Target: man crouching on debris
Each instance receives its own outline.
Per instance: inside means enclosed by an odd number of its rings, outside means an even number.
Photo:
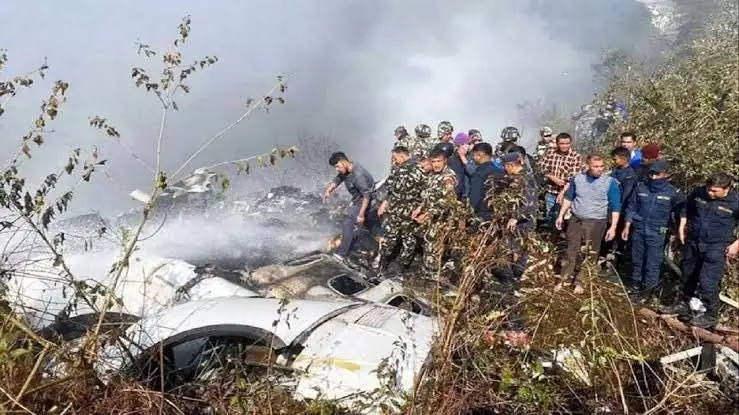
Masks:
[[[352,198],[351,203],[347,211],[347,217],[342,225],[342,238],[341,243],[334,254],[342,259],[348,255],[356,239],[356,225],[365,225],[366,216],[374,191],[374,179],[368,171],[358,163],[350,161],[343,152],[335,152],[329,158],[329,164],[335,168],[337,175],[331,183],[326,187],[323,197],[324,204],[343,181]]]
[[[700,284],[699,293],[706,309],[705,313],[692,318],[691,325],[708,329],[715,327],[718,317],[720,285],[724,275],[726,258],[735,258],[739,253],[739,240],[736,233],[739,216],[739,195],[731,190],[732,178],[728,173],[716,173],[707,180],[706,185],[693,190],[680,213],[679,238],[684,245],[682,266],[685,283],[683,290],[683,298],[674,305],[662,310],[668,314],[678,314],[684,317],[691,314],[688,302]]]
[[[583,242],[587,250],[587,257],[593,254],[597,257],[605,233],[606,242],[612,240],[615,236],[621,208],[621,191],[617,181],[608,175],[604,175],[604,165],[602,157],[595,155],[589,155],[587,159],[588,170],[573,177],[563,191],[565,192],[562,205],[555,223],[557,228],[562,230],[564,222],[564,217],[568,209],[572,208],[572,216],[567,232],[567,245],[566,258],[562,273],[565,282],[571,279],[575,286],[574,290],[576,294],[581,294],[583,290],[574,274],[578,258]],[[610,228],[606,231],[609,210],[611,213]]]

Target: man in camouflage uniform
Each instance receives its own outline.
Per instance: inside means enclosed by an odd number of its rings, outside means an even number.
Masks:
[[[426,158],[430,149],[430,144],[432,140],[431,136],[432,130],[430,126],[426,124],[418,124],[415,128],[415,139],[417,147],[414,149],[409,149],[411,153],[411,156],[419,160]]]
[[[427,272],[433,275],[438,271],[438,263],[443,251],[443,242],[440,237],[444,232],[447,218],[457,202],[455,193],[456,181],[456,175],[447,165],[447,158],[443,149],[438,147],[433,149],[429,155],[429,159],[431,163],[431,171],[428,176],[427,185],[422,194],[423,204],[412,213],[412,219],[424,226],[424,267]]]
[[[556,143],[553,137],[553,132],[551,128],[547,126],[543,126],[539,132],[540,136],[540,140],[537,144],[536,153],[536,159],[541,160],[548,151],[556,149]]]
[[[394,133],[396,141],[394,147],[405,147],[409,152],[412,159],[417,160],[425,156],[424,152],[425,152],[426,141],[418,135],[418,127],[416,127],[416,137],[410,136],[408,132],[404,126],[400,126],[395,129]]]
[[[507,236],[507,246],[510,256],[510,264],[497,270],[497,274],[506,288],[510,290],[515,290],[515,285],[523,274],[528,258],[523,245],[523,241],[531,231],[535,229],[537,212],[538,187],[536,181],[532,175],[526,173],[521,153],[513,152],[504,155],[502,159],[506,173],[502,186],[498,186],[493,202],[498,220],[498,225],[505,229]]]
[[[385,232],[385,238],[380,250],[379,268],[381,272],[386,271],[391,257],[398,245],[402,245],[398,259],[402,267],[406,268],[411,265],[417,244],[416,233],[419,225],[411,218],[413,210],[422,204],[422,192],[427,186],[427,176],[421,163],[415,163],[410,161],[409,149],[399,146],[392,149],[392,156],[395,167],[394,171],[386,180],[387,196],[378,209],[378,214],[384,218]]]
[[[441,121],[437,127],[437,138],[433,144],[432,148],[436,145],[440,143],[449,143],[453,141],[453,135],[454,129],[452,124],[448,121]]]

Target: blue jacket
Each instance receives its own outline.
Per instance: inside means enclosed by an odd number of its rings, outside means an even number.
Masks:
[[[484,221],[488,221],[492,219],[492,212],[485,200],[485,196],[487,189],[485,185],[488,177],[501,178],[505,175],[501,170],[495,168],[492,163],[487,163],[482,165],[477,165],[470,176],[469,187],[469,196],[470,204],[478,217]]]
[[[453,154],[448,160],[448,165],[451,170],[455,173],[456,177],[456,186],[455,190],[458,200],[463,200],[466,195],[465,166],[457,154]]]
[[[610,175],[619,182],[621,189],[621,199],[622,203],[621,212],[627,212],[630,201],[637,182],[637,175],[635,171],[632,167],[628,166],[623,168],[615,168],[611,171]]]
[[[673,185],[668,182],[666,178],[646,183],[642,182],[637,185],[626,210],[626,222],[638,224],[653,229],[666,228],[674,212],[684,204],[684,195]]]
[[[688,239],[698,243],[721,245],[723,249],[735,240],[736,227],[739,220],[739,197],[736,192],[732,191],[723,199],[712,199],[708,197],[707,187],[703,186],[695,189],[688,197],[680,213],[680,218],[687,218]]]
[[[642,156],[642,151],[639,147],[633,151],[634,152],[629,161],[629,166],[633,169],[637,169],[641,166]]]

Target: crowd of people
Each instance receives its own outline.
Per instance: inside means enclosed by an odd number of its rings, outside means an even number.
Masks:
[[[423,272],[435,277],[444,262],[445,248],[440,233],[449,231],[440,225],[455,212],[465,211],[465,219],[458,224],[470,232],[485,232],[494,222],[509,233],[509,248],[516,254],[499,278],[513,285],[522,277],[527,265],[527,248],[521,242],[529,232],[546,232],[549,238],[565,238],[567,246],[563,254],[559,286],[570,286],[576,295],[584,292],[576,274],[583,255],[592,259],[607,257],[631,269],[621,278],[633,302],[637,304],[653,303],[660,283],[664,249],[671,231],[683,245],[682,266],[684,281],[681,297],[662,311],[688,318],[694,326],[713,328],[718,319],[720,287],[727,261],[739,254],[739,198],[732,188],[734,179],[728,172],[706,172],[706,183],[694,189],[679,189],[670,182],[671,171],[657,144],[649,143],[640,148],[635,133],[620,133],[620,143],[610,152],[611,168],[606,172],[606,161],[601,154],[580,155],[573,147],[573,137],[565,131],[555,135],[550,127],[542,127],[534,156],[519,144],[521,134],[516,127],[504,127],[496,147],[485,141],[479,130],[455,133],[451,122],[441,121],[434,138],[430,125],[419,124],[411,136],[404,126],[396,127],[390,173],[379,192],[369,171],[342,152],[333,153],[328,160],[338,173],[324,192],[324,203],[343,182],[352,198],[342,230],[342,240],[334,255],[343,259],[352,251],[359,226],[365,226],[383,235],[374,265],[381,275],[394,260],[403,268],[410,267],[419,248],[423,253]],[[700,314],[690,309],[689,300],[696,294],[702,301],[706,310]]]

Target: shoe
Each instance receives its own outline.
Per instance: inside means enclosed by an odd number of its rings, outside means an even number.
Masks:
[[[703,313],[691,319],[690,324],[694,326],[706,329],[712,329],[716,327],[717,321],[717,317],[708,313]]]
[[[687,316],[691,316],[692,312],[689,306],[685,301],[681,300],[676,300],[671,306],[662,307],[660,311],[664,314],[670,315]]]
[[[641,283],[634,280],[630,278],[624,278],[623,280],[622,278],[622,283],[628,295],[639,291],[642,291]]]
[[[656,290],[656,286],[651,288],[646,288],[639,291],[636,291],[631,294],[630,297],[631,300],[634,305],[640,305],[642,306],[648,304],[652,299]]]

